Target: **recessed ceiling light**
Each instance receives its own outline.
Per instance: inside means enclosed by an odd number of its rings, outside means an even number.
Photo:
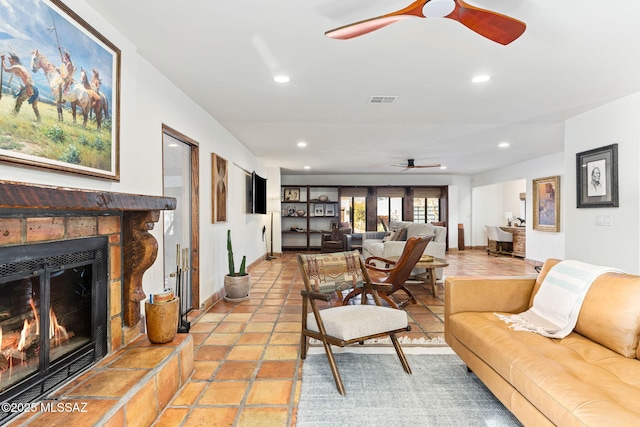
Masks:
[[[304,169],[307,170],[311,169],[311,167],[307,165],[306,166],[305,164]]]
[[[303,148],[301,147],[306,147],[307,145],[307,143],[303,141],[301,141],[297,143],[297,146]]]
[[[173,148],[178,147],[178,144],[176,143],[169,143],[168,146]]]
[[[488,75],[479,75],[472,78],[472,80],[473,83],[481,83],[486,82],[490,80],[490,76]]]
[[[509,142],[501,142],[499,145],[500,148],[506,148],[510,146]]]
[[[285,75],[277,75],[272,79],[277,83],[286,83],[290,82],[290,77]]]
[[[447,167],[443,165],[439,167],[441,168],[439,169],[443,170],[447,169]]]

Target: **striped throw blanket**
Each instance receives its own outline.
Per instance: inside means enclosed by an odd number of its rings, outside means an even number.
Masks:
[[[511,323],[510,328],[519,331],[528,331],[552,338],[564,338],[572,331],[576,324],[582,303],[589,288],[599,275],[609,272],[623,273],[621,270],[607,267],[593,265],[571,260],[566,260],[557,264],[550,269],[534,298],[532,307],[523,313],[511,315],[495,314],[507,323]]]

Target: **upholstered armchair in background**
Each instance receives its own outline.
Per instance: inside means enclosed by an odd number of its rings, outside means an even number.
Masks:
[[[513,235],[510,233],[503,230],[497,226],[485,226],[487,231],[488,245],[487,254],[512,254],[513,248]]]
[[[352,230],[351,228],[341,227],[339,228],[335,228],[329,233],[323,233],[321,241],[321,253],[341,252],[347,250],[345,242],[345,236],[350,234]]]

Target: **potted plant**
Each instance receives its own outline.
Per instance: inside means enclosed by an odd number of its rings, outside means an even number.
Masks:
[[[229,274],[226,275],[224,279],[225,294],[225,300],[235,302],[243,301],[249,298],[250,280],[250,275],[246,271],[246,256],[242,257],[241,265],[238,272],[235,271],[235,267],[231,236],[231,230],[228,230],[227,237],[227,245],[229,269]]]

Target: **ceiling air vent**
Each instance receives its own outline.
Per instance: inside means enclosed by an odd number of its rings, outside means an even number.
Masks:
[[[369,103],[372,104],[390,104],[395,102],[398,97],[396,96],[372,96],[370,99]]]

